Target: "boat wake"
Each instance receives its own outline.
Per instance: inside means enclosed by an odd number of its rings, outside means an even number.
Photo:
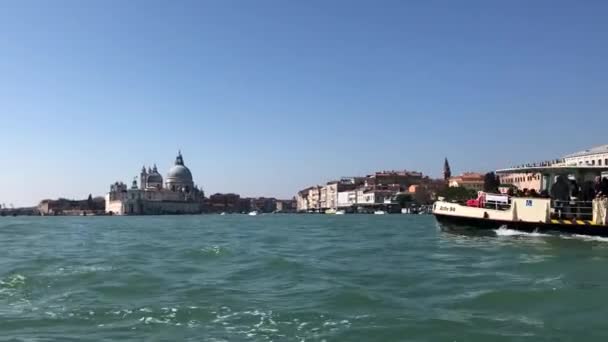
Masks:
[[[593,236],[589,235],[575,234],[570,235],[562,234],[551,234],[535,232],[526,232],[507,228],[503,226],[498,229],[493,230],[497,236],[517,236],[540,237],[547,237],[551,236],[566,239],[572,239],[586,241],[604,242],[608,242],[608,237]]]
[[[566,238],[583,240],[586,241],[587,241],[608,242],[608,237],[592,236],[588,235],[575,234],[571,235],[566,237]]]
[[[546,234],[537,232],[526,232],[507,228],[503,226],[498,229],[493,230],[497,236],[524,236],[537,237],[541,237],[550,236],[550,234]]]

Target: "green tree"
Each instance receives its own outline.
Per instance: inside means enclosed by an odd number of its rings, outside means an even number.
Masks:
[[[461,187],[447,187],[439,192],[438,195],[440,197],[444,197],[444,201],[450,201],[463,202],[469,199],[476,198],[478,193],[474,190]]]
[[[410,205],[414,200],[411,194],[400,194],[398,195],[397,195],[396,199],[402,209]]]
[[[500,182],[498,176],[493,172],[489,172],[484,175],[484,183],[483,190],[486,192],[494,192],[494,193],[498,192],[498,188],[500,184]]]

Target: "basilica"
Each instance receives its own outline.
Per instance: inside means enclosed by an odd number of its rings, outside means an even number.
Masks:
[[[202,212],[204,193],[194,183],[190,170],[185,165],[180,151],[174,163],[164,180],[162,175],[158,171],[156,165],[151,168],[143,167],[139,176],[139,187],[136,177],[129,188],[123,182],[117,182],[111,185],[110,191],[106,196],[106,213],[116,215],[196,214]]]

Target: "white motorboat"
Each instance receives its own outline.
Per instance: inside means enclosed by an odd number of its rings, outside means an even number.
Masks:
[[[248,215],[251,216],[256,216],[258,215],[258,211],[254,211],[256,210],[249,212]]]
[[[373,213],[376,215],[382,215],[386,214],[386,212],[382,210],[378,210]]]
[[[343,210],[339,210],[335,212],[335,215],[344,215],[345,213],[345,211]]]

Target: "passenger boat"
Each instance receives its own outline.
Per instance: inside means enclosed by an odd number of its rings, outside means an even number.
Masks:
[[[441,199],[433,204],[432,212],[443,228],[496,229],[503,227],[529,232],[558,232],[572,234],[592,235],[608,237],[608,223],[607,219],[608,197],[600,197],[587,202],[579,201],[558,201],[550,198],[528,197],[516,197],[500,194],[489,194],[480,192],[477,200],[460,203],[451,202]],[[580,184],[585,181],[593,180],[598,175],[604,176],[608,167],[596,166],[576,166],[559,165],[547,167],[532,167],[498,170],[496,174],[511,173],[536,173],[542,175],[541,188],[549,193],[556,176],[565,176],[576,180]]]

